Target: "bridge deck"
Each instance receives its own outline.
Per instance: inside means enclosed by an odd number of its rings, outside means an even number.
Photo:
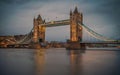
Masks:
[[[120,42],[82,42],[80,43],[91,44],[120,44]]]

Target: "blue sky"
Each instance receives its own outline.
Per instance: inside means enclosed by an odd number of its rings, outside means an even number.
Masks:
[[[29,32],[32,29],[33,25],[33,19],[35,16],[36,18],[38,14],[41,14],[42,18],[45,19],[46,19],[46,21],[58,20],[67,19],[69,18],[69,15],[70,9],[74,10],[75,6],[77,6],[79,11],[83,13],[84,19],[84,24],[86,25],[95,31],[105,36],[115,39],[120,39],[120,33],[119,29],[120,23],[120,7],[120,1],[118,0],[0,0],[0,27],[0,35],[8,35],[25,34]],[[69,26],[63,26],[59,27],[47,28],[46,33],[46,40],[53,40],[64,41],[64,40],[69,38]]]

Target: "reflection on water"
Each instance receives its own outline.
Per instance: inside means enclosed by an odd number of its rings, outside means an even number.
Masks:
[[[52,65],[50,66],[59,66],[54,68],[59,70],[57,71],[59,72],[61,68],[61,71],[63,69],[64,71],[64,66],[62,69],[62,67],[59,69],[60,65],[61,66],[63,65],[58,64],[65,61],[59,61],[58,63],[57,60],[52,60],[48,59],[47,61],[53,61],[52,62],[50,65],[49,64],[49,62],[48,63],[44,63],[46,62],[45,60],[45,54],[46,50],[44,49],[38,49],[36,50],[35,51],[35,55],[34,53],[35,57],[35,61],[36,71],[35,69],[36,73],[35,71],[36,75],[42,75],[46,74],[44,75],[51,73],[51,74],[55,74],[56,73],[57,75],[57,72],[55,72],[53,67],[45,67],[45,65],[49,65],[48,66]],[[69,73],[70,72],[69,75],[81,75],[82,73],[82,53],[86,52],[85,51],[81,51],[77,50],[78,51],[73,50],[69,50],[67,51],[69,66],[66,70],[68,69]],[[45,72],[44,74],[45,70],[49,69],[48,68],[53,69],[51,72],[47,71],[50,72],[45,74]],[[56,57],[56,54],[56,53],[52,55],[55,55],[54,57]],[[52,53],[50,52],[48,51],[48,53]],[[59,58],[62,56],[58,56]],[[57,62],[55,63],[53,62],[55,61]],[[49,58],[47,55],[46,57]],[[48,69],[45,69],[46,68]],[[70,71],[69,70],[70,68]],[[61,72],[62,74],[62,71]]]
[[[34,71],[33,73],[34,67],[34,60],[33,62],[34,58],[33,55],[34,55],[33,51],[28,49],[24,50],[25,49],[0,49],[0,75],[33,75]]]
[[[36,71],[35,74],[38,75],[44,75],[44,71],[45,63],[45,49],[39,49],[35,50],[35,65],[36,69],[34,70]]]
[[[83,69],[82,64],[82,53],[84,53],[84,51],[82,51],[76,50],[78,51],[73,50],[69,50],[68,52],[70,59],[70,73],[71,71],[70,75],[82,75],[82,67]]]
[[[76,50],[67,50],[60,48],[56,49],[46,49],[48,50],[42,49],[35,50],[33,49],[0,49],[0,75],[120,75],[120,51],[111,51],[89,50],[84,51]]]

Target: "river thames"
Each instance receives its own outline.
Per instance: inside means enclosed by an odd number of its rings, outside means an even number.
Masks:
[[[0,49],[0,75],[120,75],[120,53],[119,49],[107,49],[103,50],[97,49],[92,50],[92,49],[84,51],[76,50],[67,50],[63,48],[52,48],[48,49],[37,49],[39,50],[31,49]]]

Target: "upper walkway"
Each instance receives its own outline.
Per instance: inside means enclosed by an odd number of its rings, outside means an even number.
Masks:
[[[43,24],[42,25],[46,27],[50,27],[59,26],[63,26],[71,24],[70,23],[70,19],[65,19],[67,20],[63,20],[55,21],[47,22]]]

